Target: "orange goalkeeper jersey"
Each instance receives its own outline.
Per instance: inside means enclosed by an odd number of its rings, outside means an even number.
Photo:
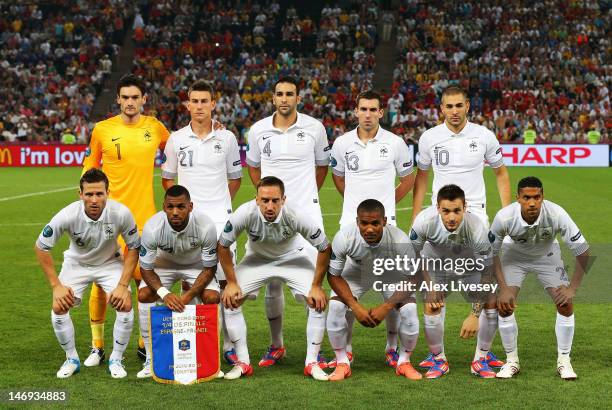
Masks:
[[[141,115],[137,124],[129,125],[125,124],[119,115],[110,118],[97,123],[93,130],[89,146],[83,164],[83,172],[95,167],[102,167],[109,180],[109,197],[122,203],[128,207],[134,215],[139,231],[142,231],[145,222],[156,212],[153,189],[153,178],[154,164],[157,148],[163,149],[170,134],[163,124],[153,117]]]

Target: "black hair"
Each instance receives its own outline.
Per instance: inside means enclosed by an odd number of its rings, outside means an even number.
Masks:
[[[211,99],[214,99],[214,89],[212,85],[208,82],[204,80],[197,80],[189,87],[188,92],[188,96],[194,91],[200,91],[209,92],[211,96]]]
[[[543,193],[543,185],[540,179],[531,175],[520,180],[518,184],[517,193],[519,193],[522,188],[540,188]]]
[[[441,187],[437,194],[437,203],[439,204],[442,200],[446,200],[453,201],[456,199],[461,199],[464,205],[465,203],[465,193],[458,185],[451,184]]]
[[[359,204],[357,208],[357,214],[364,212],[379,212],[382,218],[385,216],[385,209],[383,204],[379,201],[375,199],[366,199]]]
[[[128,87],[133,86],[138,88],[143,96],[145,95],[146,89],[144,81],[138,77],[132,74],[128,74],[121,77],[117,85],[116,92],[117,90],[117,96],[121,95],[120,94],[120,89],[124,87]]]
[[[258,191],[260,187],[269,186],[275,186],[279,187],[282,196],[284,196],[285,192],[285,188],[284,184],[282,180],[274,176],[266,176],[259,181],[257,185],[257,191]]]
[[[109,182],[108,178],[104,172],[100,169],[96,168],[91,168],[82,175],[79,182],[79,186],[82,193],[83,189],[83,183],[91,183],[104,182],[106,191],[108,191],[109,186]]]
[[[296,88],[296,95],[300,94],[299,93],[299,86],[298,82],[295,77],[287,76],[282,76],[275,82],[274,87],[274,93],[276,92],[276,88],[278,84],[283,83],[288,83],[293,84]]]
[[[174,198],[182,196],[186,196],[187,200],[191,200],[189,192],[184,186],[180,185],[174,185],[168,189],[165,193],[164,199],[170,197]]]

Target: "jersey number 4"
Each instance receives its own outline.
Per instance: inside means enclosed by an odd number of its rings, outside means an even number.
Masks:
[[[271,141],[267,141],[266,145],[264,146],[263,153],[267,154],[269,158],[271,155]]]

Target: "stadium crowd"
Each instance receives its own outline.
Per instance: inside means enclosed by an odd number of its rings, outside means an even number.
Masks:
[[[352,125],[352,101],[358,92],[371,86],[375,67],[373,55],[377,40],[376,24],[377,10],[373,1],[343,9],[339,7],[323,7],[315,20],[307,15],[300,15],[292,6],[283,11],[276,1],[264,6],[256,2],[236,7],[235,2],[197,4],[183,2],[179,8],[173,8],[168,1],[160,0],[153,3],[140,26],[135,28],[134,39],[137,44],[134,73],[148,80],[151,89],[149,110],[174,130],[188,121],[185,109],[179,103],[185,100],[188,85],[198,78],[214,78],[214,86],[218,93],[216,113],[218,119],[225,124],[243,141],[251,124],[273,112],[271,88],[279,75],[291,75],[301,78],[302,110],[324,121],[330,136],[338,136]]]
[[[610,10],[603,1],[567,2],[552,0],[504,9],[496,0],[455,2],[404,0],[395,16],[390,13],[380,16],[376,1],[342,3],[347,5],[306,6],[300,13],[294,6],[281,6],[276,0],[205,2],[157,0],[135,3],[119,0],[66,2],[55,0],[39,5],[19,3],[1,6],[0,27],[0,65],[7,74],[0,79],[0,88],[6,96],[0,104],[3,115],[0,124],[0,140],[56,141],[71,134],[84,143],[92,127],[90,111],[114,65],[129,24],[135,47],[133,73],[145,78],[150,89],[147,113],[157,116],[170,129],[178,129],[189,120],[183,104],[188,86],[198,78],[211,79],[218,94],[216,117],[244,142],[250,125],[273,111],[270,88],[278,76],[291,75],[301,79],[301,110],[323,121],[331,141],[354,126],[353,101],[358,92],[371,87],[376,66],[374,52],[378,43],[377,22],[382,16],[384,36],[389,36],[389,27],[395,26],[395,41],[401,57],[394,70],[387,98],[387,120],[392,130],[409,142],[416,142],[424,130],[440,123],[439,98],[442,88],[455,83],[470,91],[472,120],[494,130],[500,142],[521,142],[525,129],[535,130],[538,143],[582,142],[590,129],[601,131],[602,141],[609,141],[610,117],[610,41],[606,33]],[[108,106],[109,115],[116,109]]]
[[[472,120],[493,129],[501,142],[520,142],[526,129],[536,130],[537,142],[552,143],[583,141],[588,130],[597,129],[606,141],[611,126],[609,86],[611,79],[610,65],[609,4],[592,0],[567,2],[555,0],[521,3],[516,7],[503,7],[498,1],[428,2],[404,0],[399,11],[396,42],[401,58],[394,70],[392,92],[388,107],[395,131],[409,140],[417,140],[423,131],[439,122],[438,97],[442,89],[451,84],[457,84],[470,91]]]
[[[0,65],[4,74],[0,77],[0,90],[4,97],[0,103],[1,120],[0,125],[0,137],[6,141],[36,141],[59,140],[62,134],[75,133],[80,142],[86,142],[89,116],[96,97],[102,90],[105,80],[109,75],[125,34],[125,26],[132,18],[132,4],[124,0],[102,1],[80,0],[76,2],[53,0],[39,4],[32,2],[21,2],[5,3],[1,6],[0,25]]]

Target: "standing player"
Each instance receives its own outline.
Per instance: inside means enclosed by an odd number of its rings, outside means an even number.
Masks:
[[[138,227],[143,227],[145,223],[156,211],[153,192],[153,174],[155,157],[158,148],[163,149],[169,133],[162,123],[153,117],[141,115],[141,110],[147,99],[144,82],[135,76],[130,74],[121,78],[117,86],[117,102],[120,107],[121,114],[95,124],[83,166],[83,173],[91,168],[102,166],[103,171],[108,175],[110,198],[122,203],[130,209],[136,220]],[[104,326],[106,311],[106,296],[101,287],[93,285],[89,305],[92,334],[92,350],[90,356],[83,362],[87,366],[98,366],[104,359]],[[139,355],[144,359],[144,345],[140,337],[139,342]],[[140,279],[139,270],[137,266],[134,274],[137,284]]]
[[[486,197],[483,171],[485,160],[495,174],[502,207],[509,205],[511,201],[509,175],[502,158],[501,148],[494,134],[484,127],[467,121],[470,105],[467,94],[464,90],[456,86],[450,86],[443,91],[440,108],[444,116],[443,123],[424,132],[418,142],[418,169],[413,190],[413,222],[422,209],[427,188],[429,168],[433,168],[434,172],[432,191],[432,204],[436,204],[436,194],[443,185],[457,184],[465,193],[467,211],[480,217],[488,228],[489,223],[486,211]],[[477,320],[473,315],[465,324],[467,331],[478,330],[478,340],[474,361],[478,361],[484,352],[489,352],[487,358],[490,366],[498,367],[503,364],[489,351],[497,329],[497,312],[494,296],[486,303],[484,314]],[[420,364],[425,366],[432,363],[429,357]],[[445,307],[442,307],[442,322],[445,316]]]
[[[252,183],[256,186],[262,177],[275,176],[284,182],[286,189],[287,203],[307,215],[323,227],[323,220],[319,203],[318,191],[323,184],[328,171],[329,160],[327,135],[323,124],[310,116],[297,112],[297,106],[300,101],[298,85],[296,79],[289,77],[282,77],[275,83],[273,100],[276,110],[274,114],[255,123],[249,131],[249,149],[247,153],[247,162]],[[285,355],[282,331],[282,325],[284,305],[284,297],[281,282],[273,281],[268,284],[266,291],[266,313],[269,321],[271,334],[271,344],[258,366],[270,366]],[[314,264],[315,252],[311,249]]]
[[[246,338],[247,330],[241,307],[246,297],[255,298],[260,289],[269,281],[275,279],[286,283],[296,298],[308,304],[307,347],[304,374],[318,380],[327,380],[328,376],[320,367],[318,357],[325,330],[325,309],[327,302],[322,283],[330,259],[331,249],[321,226],[306,215],[285,205],[284,183],[276,177],[269,176],[261,179],[257,186],[257,198],[242,205],[230,217],[219,240],[218,252],[220,261],[226,275],[227,283],[223,296],[227,329],[235,345],[238,363],[225,375],[225,379],[234,379],[252,374]],[[245,229],[248,233],[248,243],[247,254],[235,268],[229,248]],[[318,251],[316,266],[310,256],[303,237]]]
[[[140,242],[134,218],[127,207],[113,200],[108,200],[109,181],[104,173],[98,169],[92,169],[83,174],[80,180],[80,201],[74,202],[63,209],[45,226],[36,243],[35,249],[38,260],[53,290],[52,323],[57,339],[66,353],[66,360],[57,373],[57,378],[67,378],[80,371],[80,360],[76,349],[74,327],[69,312],[71,308],[80,305],[84,291],[90,283],[97,282],[109,295],[109,302],[117,311],[113,332],[114,346],[109,362],[109,371],[113,378],[124,378],[127,374],[122,364],[123,354],[128,344],[133,325],[133,315],[129,282],[137,261]],[[61,237],[64,232],[70,236],[70,247],[65,253],[61,271],[58,278],[50,251]],[[123,263],[117,241],[120,234],[123,238],[127,249]]]
[[[146,359],[142,370],[137,374],[138,378],[151,377],[150,326],[149,310],[159,298],[172,310],[180,312],[184,311],[184,305],[188,304],[195,298],[200,298],[203,304],[219,304],[219,289],[215,274],[217,262],[216,248],[217,244],[217,236],[214,223],[202,210],[194,210],[188,189],[178,184],[169,188],[165,194],[163,210],[155,214],[146,224],[143,230],[140,263],[144,283],[140,284],[138,295],[139,305],[139,322],[146,349]],[[176,282],[185,280],[191,287],[179,296],[168,291]]]
[[[188,92],[188,100],[186,105],[192,119],[189,125],[171,134],[165,149],[166,162],[162,166],[162,184],[165,190],[174,185],[174,180],[178,175],[178,182],[189,190],[195,209],[205,212],[215,223],[217,234],[221,233],[229,215],[232,211],[232,201],[241,184],[242,169],[239,149],[235,135],[230,130],[213,130],[212,113],[215,107],[214,91],[211,85],[200,79],[192,85]],[[234,364],[236,357],[224,323],[222,310],[223,349],[225,360],[230,364]],[[219,265],[216,275],[222,289],[225,287],[225,277]],[[233,245],[231,251],[236,257],[236,245]]]
[[[425,268],[426,276],[430,276],[433,283],[441,283],[449,286],[451,282],[480,283],[483,275],[486,283],[490,278],[482,271],[491,267],[491,246],[488,239],[487,229],[479,217],[466,211],[465,194],[459,186],[450,184],[441,187],[437,194],[437,207],[430,207],[422,211],[414,221],[409,235],[415,250],[426,261]],[[441,311],[445,294],[442,291],[442,298],[428,297],[424,310],[424,332],[431,354],[426,360],[430,362],[419,366],[429,368],[426,374],[426,378],[438,378],[449,372],[449,366],[445,355],[443,343],[444,327]],[[494,378],[495,374],[490,368],[486,357],[488,352],[483,352],[482,356],[472,362],[471,373],[484,378]],[[483,305],[477,301],[472,307],[471,315],[478,319],[481,314]],[[469,259],[473,268],[467,270],[466,266]],[[467,295],[474,298],[481,295]],[[429,296],[436,293],[428,292]]]
[[[342,216],[340,222],[341,227],[354,226],[358,204],[369,198],[378,198],[383,203],[388,223],[395,226],[396,222],[395,204],[404,198],[414,184],[413,162],[406,144],[400,137],[380,127],[379,122],[383,115],[380,95],[373,91],[366,91],[359,94],[357,98],[355,112],[359,124],[357,128],[339,137],[332,146],[331,161],[334,183],[344,199]],[[399,320],[399,312],[393,309],[386,318],[387,331],[386,360],[388,365],[395,367],[398,359],[397,344]],[[354,317],[351,312],[347,311],[349,326],[347,337],[347,353],[352,361],[352,332]],[[399,186],[395,186],[396,174],[400,180]],[[335,362],[331,361],[330,366],[334,366]]]
[[[330,262],[328,278],[332,291],[327,320],[327,329],[330,342],[336,354],[335,370],[328,378],[333,381],[342,380],[351,376],[350,360],[347,349],[348,324],[346,314],[349,308],[361,324],[368,327],[375,327],[392,311],[399,311],[400,325],[398,329],[401,346],[396,365],[396,374],[417,381],[423,377],[411,366],[410,357],[418,339],[419,326],[416,303],[413,298],[396,304],[389,301],[395,292],[387,290],[381,291],[385,302],[380,306],[369,311],[358,301],[372,286],[375,280],[386,279],[381,276],[374,276],[367,266],[367,262],[377,259],[394,258],[398,256],[414,259],[415,255],[407,235],[398,228],[388,224],[384,206],[378,200],[368,199],[360,203],[356,211],[356,222],[341,228],[334,238],[332,245],[333,257]]]
[[[577,226],[565,210],[555,203],[544,200],[543,184],[537,177],[525,177],[518,183],[517,201],[499,211],[495,217],[490,232],[490,239],[493,243],[494,262],[500,289],[498,297],[500,336],[507,355],[507,362],[497,374],[497,378],[512,378],[520,369],[517,345],[518,329],[514,313],[517,297],[523,281],[529,272],[535,272],[538,278],[555,303],[557,310],[555,329],[558,350],[557,371],[560,377],[565,380],[573,380],[577,378],[570,361],[570,356],[574,332],[574,317],[572,300],[582,280],[590,256],[589,245]],[[570,282],[561,257],[560,247],[556,238],[558,233],[576,258],[575,270]],[[511,243],[502,243],[507,236],[511,239]]]

